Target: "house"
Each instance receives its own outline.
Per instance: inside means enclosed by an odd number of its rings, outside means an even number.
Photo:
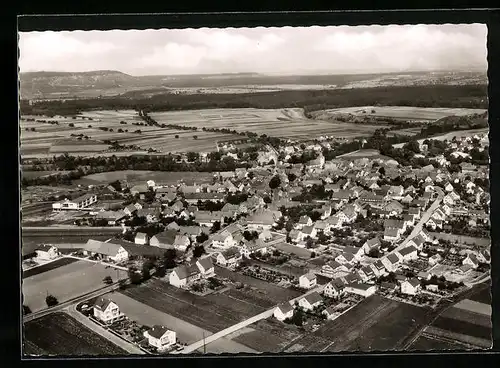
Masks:
[[[426,286],[425,284],[425,289],[428,291],[434,292],[438,292],[439,290],[439,288],[437,284],[427,284]]]
[[[413,226],[415,222],[415,217],[413,215],[405,214],[407,215],[403,215],[403,221],[405,222],[405,226]]]
[[[341,264],[351,264],[355,262],[356,262],[355,256],[351,253],[345,252],[336,257],[335,260],[337,262]]]
[[[421,289],[421,285],[420,281],[416,278],[411,278],[407,280],[406,280],[401,283],[401,291],[403,294],[410,295],[415,295],[419,293]]]
[[[36,257],[39,260],[52,260],[58,257],[59,257],[60,252],[59,254],[58,248],[54,247],[56,246],[50,245],[42,244],[35,249]]]
[[[304,226],[300,231],[302,239],[305,239],[309,237],[313,239],[316,238],[317,232],[316,228],[313,226]]]
[[[145,245],[148,244],[148,236],[146,233],[138,232],[136,235],[134,240],[135,244]]]
[[[413,246],[419,251],[421,251],[425,242],[425,240],[421,235],[417,235],[417,236],[408,241],[407,244],[409,246]]]
[[[428,261],[429,265],[433,266],[439,263],[442,259],[441,255],[437,254],[434,255],[430,257],[429,257]]]
[[[196,265],[198,268],[203,277],[207,278],[214,277],[215,275],[215,271],[214,266],[212,262],[212,258],[209,256],[205,256],[207,257],[200,258],[196,261]]]
[[[399,254],[402,256],[403,256],[403,261],[407,261],[414,260],[418,259],[417,250],[417,248],[411,245],[399,250]]]
[[[177,267],[170,273],[169,278],[169,283],[174,286],[179,288],[183,288],[187,286],[194,281],[199,280],[202,275],[199,269],[196,265],[182,265]]]
[[[324,221],[316,221],[313,226],[316,231],[316,233],[322,232],[322,233],[326,234],[330,233],[331,229],[331,225],[328,222]]]
[[[237,265],[242,258],[242,256],[240,252],[237,247],[232,247],[222,252],[217,255],[217,263],[225,267],[231,268],[237,266]]]
[[[466,257],[462,262],[463,265],[468,265],[475,269],[477,269],[479,266],[479,261],[474,253],[468,253]]]
[[[164,187],[160,188],[157,188],[155,192],[155,199],[162,202],[171,202],[177,198],[177,194],[174,188]]]
[[[399,233],[397,229],[392,229],[386,228],[384,231],[384,240],[389,241],[395,241],[399,240],[400,236],[400,231]]]
[[[348,205],[341,211],[336,215],[344,222],[350,223],[354,221],[357,217],[357,213],[355,210],[354,206],[350,205]]]
[[[315,308],[319,306],[323,303],[323,300],[319,293],[315,292],[313,292],[299,299],[298,303],[300,307],[307,311],[313,310]]]
[[[81,210],[86,208],[97,202],[97,195],[93,194],[86,194],[72,200],[67,199],[67,198],[62,201],[58,202],[52,204],[52,208],[54,211],[69,210]]]
[[[376,292],[377,288],[375,285],[368,284],[362,283],[354,283],[347,285],[345,288],[345,292],[360,295],[364,297],[368,297],[372,295]]]
[[[274,317],[280,321],[284,321],[286,319],[292,318],[293,316],[294,310],[292,306],[289,302],[279,304],[275,309],[274,312]]]
[[[332,207],[330,205],[326,205],[321,208],[321,219],[324,220],[329,217],[331,216],[332,212]]]
[[[251,254],[257,252],[258,250],[261,254],[265,254],[267,251],[267,247],[265,243],[260,239],[256,239],[252,241],[249,241],[243,240],[243,244],[240,248],[240,252],[245,258],[249,258]]]
[[[90,239],[83,246],[84,254],[88,254],[97,256],[101,259],[113,261],[117,263],[123,262],[129,258],[129,253],[120,244],[116,244],[111,242],[103,242]]]
[[[149,244],[153,246],[165,249],[170,249],[174,248],[174,245],[175,239],[178,233],[177,230],[173,229],[169,229],[162,232],[151,237]]]
[[[485,263],[489,264],[491,261],[491,256],[489,251],[485,249],[481,249],[476,255],[477,259],[480,263]]]
[[[289,237],[291,242],[296,243],[298,243],[303,240],[303,233],[300,232],[302,231],[295,229],[293,229],[289,232],[288,237]]]
[[[336,277],[336,275],[340,272],[347,272],[350,270],[344,265],[334,260],[324,264],[321,268],[321,272],[325,275],[331,277]]]
[[[348,253],[353,255],[355,260],[358,261],[364,256],[364,250],[360,247],[345,246],[343,249],[343,254]]]
[[[97,298],[93,306],[93,314],[96,319],[105,323],[108,324],[118,321],[126,317],[124,314],[120,312],[118,305],[109,299],[101,296]]]
[[[391,293],[395,292],[397,290],[397,286],[395,283],[389,282],[382,282],[380,285],[380,289],[388,292]]]
[[[212,246],[215,248],[224,249],[228,249],[233,246],[235,245],[235,243],[232,234],[226,230],[224,230],[212,236]]]
[[[299,286],[302,288],[306,289],[310,289],[316,286],[317,284],[317,278],[315,274],[311,273],[306,273],[308,274],[301,275],[299,278]]]
[[[383,208],[391,214],[399,215],[402,213],[404,208],[402,204],[397,201],[393,200],[391,201]]]
[[[331,307],[327,307],[322,313],[325,315],[328,320],[332,320],[339,316],[341,314],[334,308],[336,307],[329,306]]]
[[[133,216],[136,212],[137,214],[138,208],[133,204],[131,204],[126,207],[125,206],[124,213],[128,216]]]
[[[331,281],[332,282],[327,283],[324,288],[323,291],[324,295],[330,298],[336,298],[339,296],[343,293],[343,285],[341,286]]]
[[[162,351],[169,348],[176,344],[177,339],[176,338],[176,332],[168,329],[167,327],[158,325],[154,325],[150,330],[144,332],[144,337],[148,338],[148,344],[158,349],[158,351]]]
[[[396,271],[398,267],[402,260],[398,257],[397,253],[391,253],[381,259],[381,261],[385,267],[388,272],[392,272]]]
[[[222,214],[218,211],[211,212],[209,211],[197,211],[195,215],[195,219],[201,226],[210,227],[216,222],[220,222],[222,223],[223,218]]]
[[[378,249],[380,246],[380,240],[378,237],[367,240],[363,245],[362,248],[363,252],[368,255],[373,249]]]
[[[408,213],[409,215],[413,215],[415,218],[420,219],[421,213],[420,208],[416,207],[412,207],[408,209]]]
[[[301,229],[305,226],[310,226],[313,224],[312,220],[309,216],[305,215],[301,216],[298,222],[295,226],[296,229]]]
[[[249,216],[246,220],[248,230],[257,230],[255,231],[264,230],[271,230],[272,226],[276,224],[276,220],[281,217],[281,213],[276,213],[275,211],[265,210],[260,210]]]
[[[139,195],[141,199],[143,199],[145,198],[145,194],[149,192],[149,189],[147,185],[135,185],[137,186],[133,186],[130,190],[131,195],[135,197],[137,195]]]
[[[380,259],[370,265],[370,266],[374,273],[376,277],[379,277],[384,275],[387,273],[384,265]]]
[[[364,282],[368,281],[376,277],[375,273],[371,267],[369,266],[371,265],[364,265],[360,270],[359,268],[358,273],[361,278]]]
[[[340,217],[336,215],[326,219],[326,221],[330,226],[330,228],[334,228],[338,229],[342,227],[343,223]]]
[[[199,236],[203,233],[204,234],[208,235],[209,231],[210,230],[205,227],[199,226],[180,226],[178,231],[180,234],[188,236],[190,239],[194,241]]]
[[[180,234],[177,234],[175,237],[173,245],[175,249],[176,249],[182,252],[185,252],[191,243],[190,239],[188,236]]]

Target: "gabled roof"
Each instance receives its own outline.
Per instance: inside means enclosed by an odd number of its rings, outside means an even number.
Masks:
[[[409,246],[399,250],[399,253],[403,256],[405,256],[412,253],[412,252],[416,252],[418,250],[412,245],[410,246]]]
[[[226,260],[230,260],[229,259],[238,257],[241,255],[237,247],[232,247],[221,253]]]
[[[356,289],[365,291],[372,287],[374,287],[374,285],[363,283],[354,283],[347,286]]]
[[[169,229],[153,236],[151,240],[155,239],[161,244],[169,245],[173,245],[177,234],[178,234],[178,231],[174,229]]]
[[[101,311],[105,311],[109,305],[109,304],[113,302],[109,299],[101,296],[102,297],[97,298],[95,302],[94,303],[94,307]]]
[[[35,250],[38,251],[42,251],[46,252],[53,248],[58,249],[55,246],[46,244],[42,244],[38,246],[37,246]]]
[[[200,273],[200,272],[197,266],[193,265],[185,266],[187,265],[181,265],[177,267],[171,272],[175,272],[179,278],[181,280],[197,274]]]
[[[109,242],[105,242],[97,241],[90,238],[82,248],[86,250],[94,253],[101,254],[108,256],[113,257],[117,255],[120,248],[122,248],[121,245]]]
[[[291,306],[290,303],[282,303],[278,305],[277,308],[279,308],[282,313],[285,314],[289,313],[290,311],[294,311],[293,310],[292,304]]]
[[[349,246],[345,246],[343,249],[344,254],[347,253],[349,253],[353,255],[359,253],[361,250],[361,248],[357,247]]]
[[[400,262],[400,260],[398,256],[396,254],[392,253],[386,256],[388,257],[386,257],[392,264],[396,264]]]
[[[322,302],[323,300],[319,293],[315,292],[313,292],[303,297],[307,300],[307,302],[312,305],[313,305],[319,302]]]
[[[384,236],[391,237],[397,237],[398,235],[398,231],[396,229],[386,228],[384,231]]]
[[[212,260],[210,256],[205,256],[207,257],[200,258],[197,260],[197,264],[198,263],[202,266],[204,270],[207,270],[213,267],[213,265]]]
[[[159,339],[169,331],[170,331],[167,327],[158,325],[154,325],[148,332],[149,335],[157,339]]]
[[[416,278],[411,278],[403,282],[406,282],[410,284],[411,286],[415,288],[416,287],[420,285],[420,281]]]
[[[335,270],[336,269],[340,267],[342,267],[342,265],[338,262],[334,260],[328,262],[324,265],[327,266],[328,266]]]
[[[380,239],[377,237],[370,239],[366,241],[366,244],[370,247],[374,247],[380,245]]]
[[[312,273],[308,273],[301,276],[302,277],[303,277],[309,280],[310,281],[312,281],[316,279],[316,275]]]
[[[146,233],[138,232],[135,237],[135,239],[146,240],[147,240],[147,236],[148,237]]]

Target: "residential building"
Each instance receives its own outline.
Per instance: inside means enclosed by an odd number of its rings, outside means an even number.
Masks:
[[[90,239],[83,246],[84,254],[97,256],[101,259],[111,261],[118,263],[128,260],[129,255],[128,251],[124,249],[121,245],[110,242],[103,242]]]
[[[64,201],[57,202],[52,204],[52,208],[54,211],[69,210],[82,210],[88,207],[97,202],[97,195],[93,194],[86,194],[73,200],[67,199],[62,200]]]
[[[193,282],[200,279],[202,275],[199,269],[196,265],[192,265],[186,266],[187,265],[182,265],[177,267],[170,273],[169,278],[169,283],[174,286],[180,288],[184,288],[188,286]]]
[[[36,257],[39,260],[45,261],[52,260],[58,258],[60,254],[58,250],[59,249],[52,245],[42,244],[35,249]]]
[[[316,292],[313,292],[299,299],[298,303],[300,307],[307,311],[310,311],[319,306],[323,303],[323,300],[320,294]]]
[[[170,249],[174,248],[174,244],[176,237],[178,233],[177,230],[173,229],[169,229],[167,230],[166,230],[161,233],[154,235],[150,240],[150,245],[153,246],[165,249]]]
[[[107,324],[115,322],[125,318],[124,314],[120,312],[118,305],[109,299],[101,296],[97,298],[93,306],[93,314],[96,319]]]
[[[159,325],[155,325],[149,330],[144,332],[144,337],[148,338],[148,344],[158,349],[158,351],[162,351],[167,349],[171,347],[176,344],[176,332],[168,329],[167,327]]]
[[[317,278],[315,274],[311,273],[306,273],[308,274],[301,275],[299,278],[299,286],[302,288],[306,289],[310,289],[316,286],[317,284]]]
[[[285,302],[278,305],[274,311],[274,317],[280,321],[284,321],[285,319],[292,318],[293,316],[294,310],[292,306],[289,302]]]
[[[344,290],[343,285],[342,287],[331,281],[332,282],[327,283],[324,288],[323,291],[324,295],[330,298],[336,298],[342,294]]]
[[[222,249],[228,249],[235,245],[235,243],[232,234],[225,230],[224,230],[219,233],[213,235],[212,238],[212,247]]]
[[[407,280],[406,280],[401,283],[401,292],[404,294],[411,295],[415,295],[419,293],[421,289],[421,285],[420,281],[416,278],[411,278]]]
[[[146,233],[138,232],[136,235],[134,240],[135,244],[145,245],[148,244],[149,238],[147,234]]]
[[[237,266],[239,262],[242,258],[242,256],[238,248],[234,247],[232,247],[218,254],[217,259],[217,263],[222,266],[230,268]]]
[[[360,295],[364,297],[368,297],[372,295],[376,292],[377,288],[376,285],[367,284],[363,283],[352,283],[354,284],[350,284],[345,287],[345,292]]]
[[[196,265],[198,268],[203,277],[207,278],[214,277],[215,275],[215,271],[214,266],[212,262],[212,258],[210,256],[206,256],[202,258],[200,258],[196,261]]]

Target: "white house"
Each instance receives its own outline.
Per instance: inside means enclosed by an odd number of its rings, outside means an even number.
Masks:
[[[228,249],[232,247],[235,243],[232,234],[225,230],[224,230],[219,233],[214,235],[212,238],[212,246],[215,248],[224,249]]]
[[[403,294],[412,295],[416,295],[421,289],[421,285],[419,280],[415,278],[411,278],[411,279],[403,281],[401,284],[401,291]]]
[[[402,260],[398,257],[397,252],[389,254],[385,257],[382,258],[381,261],[386,268],[388,272],[392,272],[396,271],[400,264]]]
[[[184,266],[186,265],[182,265],[177,267],[170,273],[169,278],[169,283],[174,286],[179,288],[183,288],[187,286],[194,281],[201,279],[201,273],[199,269],[196,265]]]
[[[200,271],[202,275],[202,276],[207,278],[215,276],[215,271],[214,266],[212,262],[212,260],[210,256],[205,256],[207,257],[200,258],[196,261],[196,265]]]
[[[331,298],[337,297],[342,294],[343,290],[344,289],[337,285],[332,282],[330,282],[326,284],[323,290],[324,295]]]
[[[83,250],[84,254],[89,255],[95,255],[105,260],[110,260],[119,263],[124,261],[128,259],[129,255],[128,251],[119,244],[117,244],[110,242],[103,242],[90,239],[83,246]]]
[[[340,272],[348,272],[349,270],[346,266],[345,264],[342,264],[334,260],[329,262],[322,266],[321,271],[323,274],[329,277],[334,277]]]
[[[176,344],[176,332],[168,329],[164,326],[156,325],[149,330],[144,332],[144,337],[148,338],[148,345],[155,347],[160,351],[164,350]]]
[[[417,248],[412,245],[409,246],[399,250],[398,252],[403,256],[403,261],[407,261],[414,260],[418,259]]]
[[[38,246],[35,251],[36,253],[36,258],[40,260],[52,260],[58,257],[59,256],[59,252],[57,248],[55,246],[43,244],[43,245]]]
[[[299,285],[301,288],[310,289],[316,286],[317,284],[317,278],[315,274],[311,273],[306,273],[308,274],[301,275],[299,278]]]
[[[146,233],[138,232],[135,237],[135,244],[144,245],[148,244],[149,238],[148,240],[148,236]]]
[[[323,303],[323,300],[319,293],[315,292],[313,292],[301,298],[298,303],[304,310],[312,310],[316,307],[317,307]]]
[[[375,285],[373,285],[362,283],[355,283],[349,285],[345,287],[345,292],[351,293],[363,296],[363,297],[367,297],[373,295],[376,291],[377,290]]]
[[[370,251],[374,249],[378,249],[380,246],[380,239],[376,237],[368,240],[363,244],[362,249],[363,250],[365,254],[369,254]]]
[[[294,310],[290,303],[286,302],[285,303],[279,304],[274,311],[274,317],[280,321],[283,321],[288,318],[292,318],[293,316]]]
[[[480,263],[475,254],[471,253],[469,253],[463,261],[462,264],[464,265],[468,265],[475,269],[478,268],[479,264]]]
[[[122,319],[126,316],[120,312],[118,305],[109,299],[103,297],[99,297],[95,302],[93,308],[94,317],[99,320],[105,323],[112,323]]]
[[[241,253],[238,248],[234,247],[232,247],[227,250],[222,252],[217,255],[217,263],[225,267],[234,267],[241,261],[242,257]]]

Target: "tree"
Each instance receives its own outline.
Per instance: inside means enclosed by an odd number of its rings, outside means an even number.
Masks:
[[[69,123],[69,127],[74,127],[75,126],[74,123]]]
[[[142,280],[142,279],[141,275],[137,272],[137,270],[134,266],[130,266],[128,269],[128,276],[131,284],[135,284],[135,285],[139,284]]]
[[[175,267],[176,265],[175,259],[177,258],[177,253],[175,249],[167,249],[163,256],[163,260],[165,268],[170,269]]]
[[[175,138],[178,139],[179,137],[179,135],[175,135]]]
[[[109,276],[105,276],[103,279],[104,284],[109,285],[113,283],[113,281],[111,277],[112,276],[107,275]]]
[[[195,246],[195,248],[193,250],[193,257],[198,258],[202,256],[205,252],[205,248],[201,245],[197,245],[199,246]]]
[[[293,182],[297,177],[294,173],[289,173],[287,176],[287,177],[289,181],[289,182]]]
[[[384,167],[380,167],[378,171],[380,175],[384,175],[386,174],[385,169]]]
[[[212,226],[211,231],[210,229],[211,233],[214,233],[220,230],[221,226],[221,225],[220,221],[215,221]]]
[[[198,158],[199,160],[199,153],[195,152],[188,152],[187,154],[187,158],[189,162],[193,162],[197,160]]]
[[[270,204],[272,201],[272,199],[268,196],[264,196],[264,197],[263,199],[266,204]]]
[[[50,307],[54,306],[58,304],[58,299],[54,296],[50,294],[46,296],[46,303],[48,307]]]
[[[149,265],[146,261],[142,266],[142,273],[141,271],[142,276],[142,280],[147,280],[151,278],[150,268],[151,270],[150,263]]]
[[[275,175],[270,181],[269,183],[269,187],[272,189],[274,189],[278,188],[281,184],[281,178],[280,180],[279,176]]]
[[[420,148],[418,143],[416,140],[412,140],[403,145],[403,149],[411,151],[414,153],[420,153]]]
[[[199,138],[197,137],[199,136],[195,135],[194,134],[193,139],[197,140]]]
[[[311,258],[315,258],[316,257],[316,253],[314,251],[312,252],[311,252],[310,256]]]
[[[202,232],[201,234],[196,237],[196,241],[201,244],[202,243],[208,240],[209,238],[209,237],[206,233]]]

